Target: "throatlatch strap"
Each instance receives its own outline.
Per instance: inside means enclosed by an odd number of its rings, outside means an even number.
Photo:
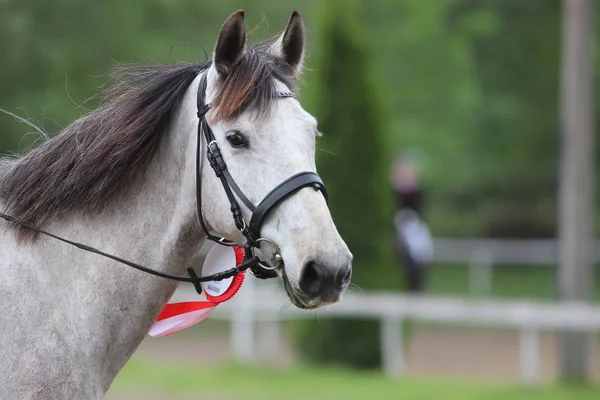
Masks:
[[[232,277],[238,273],[258,264],[260,260],[256,257],[246,258],[242,264],[228,270],[208,276],[199,277],[192,273],[189,277],[174,275],[155,270],[114,255],[102,251],[90,246],[67,239],[51,233],[32,225],[16,219],[6,214],[0,213],[0,218],[15,224],[32,230],[88,252],[94,253],[101,256],[105,257],[143,272],[159,277],[176,281],[192,283],[196,286],[199,282],[218,281]]]

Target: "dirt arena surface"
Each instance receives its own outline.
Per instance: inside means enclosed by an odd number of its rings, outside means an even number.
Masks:
[[[469,379],[482,379],[490,381],[517,383],[521,381],[520,358],[520,336],[518,332],[510,331],[495,331],[481,332],[457,329],[441,332],[420,332],[413,337],[407,351],[407,373],[413,376],[420,376]],[[556,340],[556,335],[548,333],[540,336],[540,361],[541,377],[544,382],[554,381],[557,376],[558,352]],[[593,342],[592,348],[594,355],[590,359],[595,378],[600,379],[599,351],[597,342]]]
[[[518,332],[508,331],[477,331],[458,329],[439,331],[420,331],[413,334],[406,350],[406,373],[415,376],[429,376],[455,378],[480,379],[502,382],[520,382],[520,338]],[[232,358],[232,354],[227,337],[195,339],[171,337],[144,340],[137,353],[145,358],[197,364],[226,362]],[[551,382],[556,376],[558,355],[555,334],[541,334],[540,343],[542,380]],[[287,365],[293,364],[296,358],[289,343],[282,343],[277,354],[273,354],[267,343],[257,343],[257,359],[263,362],[271,362]],[[600,377],[599,361],[600,355],[596,342],[593,348],[592,366],[595,376]]]

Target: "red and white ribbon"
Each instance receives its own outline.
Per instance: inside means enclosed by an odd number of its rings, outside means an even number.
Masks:
[[[244,280],[245,270],[230,278],[219,281],[202,282],[202,285],[207,301],[181,302],[167,304],[149,331],[149,335],[153,337],[167,336],[192,326],[206,318],[219,304],[232,298],[239,290]],[[202,269],[202,277],[227,270],[241,264],[244,259],[244,250],[238,247],[213,246],[206,257]]]

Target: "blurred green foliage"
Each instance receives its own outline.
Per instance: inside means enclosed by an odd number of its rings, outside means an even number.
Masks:
[[[373,82],[382,88],[375,99],[380,112],[383,136],[390,153],[402,148],[412,148],[420,157],[424,182],[428,187],[428,218],[436,235],[467,236],[551,236],[555,233],[558,148],[558,89],[560,53],[560,0],[355,0],[363,6],[359,21],[367,27],[360,35],[374,64]],[[310,92],[323,79],[320,75],[321,57],[316,50],[325,39],[317,21],[323,20],[321,2],[314,0],[227,0],[211,2],[160,0],[104,1],[78,0],[1,0],[0,5],[0,51],[4,58],[0,66],[0,107],[32,119],[52,133],[98,104],[93,97],[98,87],[106,81],[112,62],[172,62],[203,59],[202,45],[210,52],[222,20],[238,7],[246,10],[249,29],[257,27],[252,37],[260,38],[280,32],[293,8],[302,12],[309,31],[307,93],[302,99],[308,110],[319,115],[318,104]],[[0,114],[0,152],[26,150],[37,138],[30,128],[19,124],[10,117]]]
[[[221,399],[256,400],[363,400],[368,397],[373,399],[448,400],[498,400],[502,399],[521,400],[597,400],[599,386],[595,385],[581,387],[567,386],[555,384],[538,387],[529,387],[478,380],[472,381],[411,377],[400,379],[388,379],[381,373],[360,373],[342,368],[287,368],[279,366],[268,367],[262,366],[211,365],[205,368],[194,365],[182,365],[176,362],[157,362],[151,359],[145,359],[138,355],[126,366],[116,380],[109,393],[109,398],[149,398],[182,399],[203,397]]]
[[[556,0],[451,0],[447,1],[418,1],[384,2],[378,7],[369,7],[370,33],[383,49],[379,51],[379,65],[390,91],[386,100],[393,116],[387,137],[392,147],[407,146],[415,148],[426,154],[422,166],[425,181],[433,193],[428,209],[433,230],[437,235],[535,237],[554,235],[555,226],[558,148],[558,103],[560,2]]]

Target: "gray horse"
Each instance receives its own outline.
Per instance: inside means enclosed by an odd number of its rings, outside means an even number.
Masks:
[[[301,171],[315,171],[316,122],[292,96],[278,97],[277,92],[291,93],[302,68],[305,34],[300,14],[294,12],[281,36],[247,48],[243,10],[227,18],[218,37],[212,58],[203,63],[193,64],[128,66],[118,69],[104,105],[77,121],[20,159],[0,159],[0,211],[18,220],[164,272],[183,276],[206,237],[199,225],[196,196],[197,92],[201,77],[207,78],[207,101],[212,107],[206,116],[233,177],[247,197],[256,204],[281,182]],[[81,250],[0,219],[0,298],[3,304],[0,319],[0,399],[102,399],[123,366],[133,354],[176,288],[177,282],[148,275],[98,255]],[[266,218],[260,234],[277,245],[284,264],[278,271],[291,301],[300,308],[314,308],[338,301],[349,283],[352,255],[335,227],[321,192],[304,187],[279,204]],[[209,228],[237,242],[245,241],[234,224],[225,190],[211,168],[203,167],[200,172],[202,213]],[[271,260],[276,247],[264,245],[256,253],[262,260]],[[251,212],[242,205],[246,220]],[[206,143],[200,153],[206,157]]]

